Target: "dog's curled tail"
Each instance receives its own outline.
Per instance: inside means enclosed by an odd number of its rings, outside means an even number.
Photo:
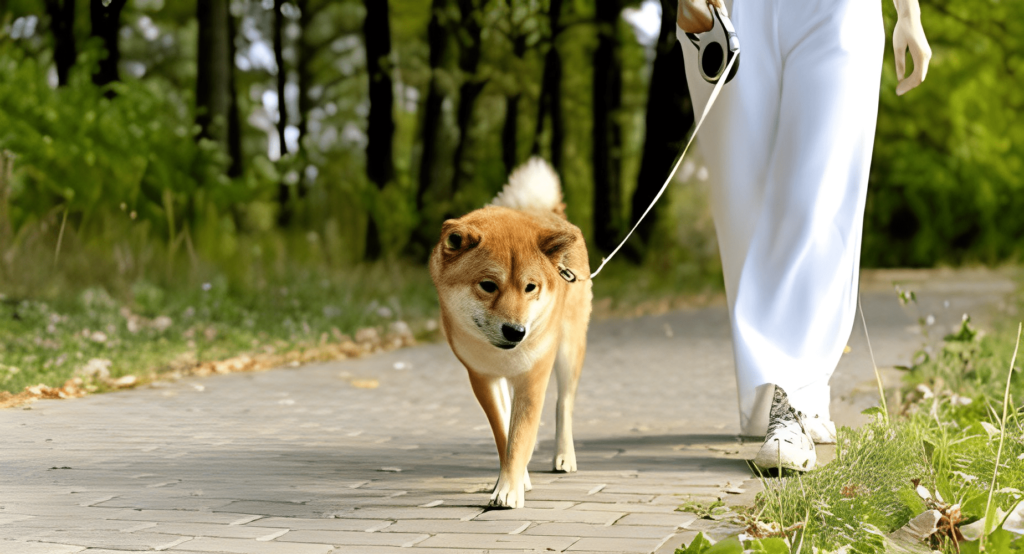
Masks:
[[[552,211],[563,217],[565,205],[562,201],[562,192],[559,178],[555,171],[546,161],[538,157],[533,157],[513,171],[508,182],[492,201],[491,205],[526,211]]]

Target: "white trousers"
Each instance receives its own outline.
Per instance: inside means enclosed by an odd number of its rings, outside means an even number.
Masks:
[[[764,435],[773,383],[784,388],[793,406],[807,414],[829,417],[829,380],[850,337],[856,312],[863,217],[877,113],[884,37],[880,0],[735,0],[729,12],[741,42],[741,63],[736,79],[726,84],[697,139],[711,178],[711,203],[719,242],[733,337],[742,429],[745,435]],[[713,87],[697,73],[696,49],[677,28],[684,54],[687,81],[697,115],[702,113]]]

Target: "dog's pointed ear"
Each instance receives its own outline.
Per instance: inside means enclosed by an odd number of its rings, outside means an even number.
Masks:
[[[557,229],[541,235],[538,244],[541,251],[555,262],[560,262],[562,257],[572,244],[574,244],[577,238],[575,234],[569,229]]]
[[[539,249],[547,256],[563,279],[570,283],[589,277],[589,267],[584,255],[580,261],[577,249],[573,247],[577,242],[582,240],[579,230],[573,227],[562,227],[542,234],[538,242]]]
[[[478,245],[481,240],[481,235],[475,228],[456,219],[451,219],[444,222],[442,226],[440,247],[442,252],[446,256],[459,254]]]

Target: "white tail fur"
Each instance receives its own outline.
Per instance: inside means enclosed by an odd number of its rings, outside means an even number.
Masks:
[[[524,210],[559,211],[562,201],[562,195],[559,177],[551,166],[545,161],[538,157],[533,157],[513,171],[509,178],[509,182],[497,196],[492,200],[491,205]]]

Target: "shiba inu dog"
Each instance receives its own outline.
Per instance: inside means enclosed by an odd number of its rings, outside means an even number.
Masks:
[[[439,295],[442,329],[455,355],[467,368],[471,387],[490,423],[499,455],[500,471],[490,502],[491,507],[519,508],[524,505],[524,492],[531,489],[527,466],[534,449],[547,386],[553,367],[558,381],[555,471],[574,472],[576,467],[571,421],[576,389],[584,359],[592,299],[589,262],[582,232],[566,220],[559,180],[551,166],[535,157],[514,171],[507,184],[490,205],[443,224],[440,240],[430,255],[430,271]]]

